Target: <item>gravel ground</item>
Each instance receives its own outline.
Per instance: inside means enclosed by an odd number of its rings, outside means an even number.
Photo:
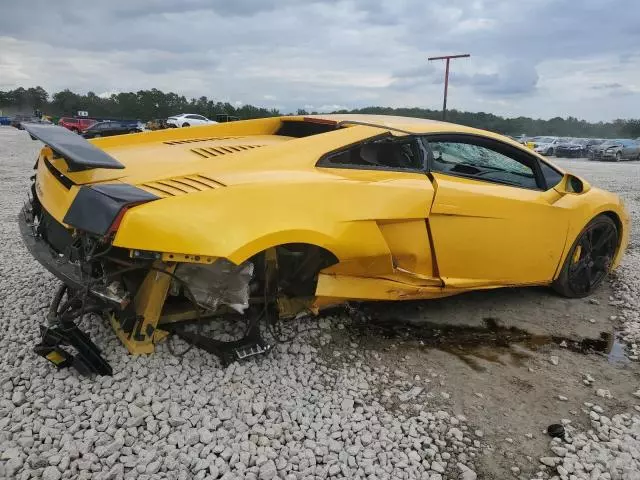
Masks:
[[[0,182],[0,240],[4,250],[0,262],[0,324],[5,332],[0,341],[0,478],[20,479],[220,478],[273,479],[329,478],[410,479],[541,478],[640,479],[640,418],[638,368],[634,361],[611,362],[611,355],[584,355],[542,339],[564,332],[570,345],[573,338],[588,337],[616,326],[628,344],[627,354],[634,359],[639,342],[640,232],[635,222],[631,249],[611,286],[605,286],[592,302],[560,300],[541,289],[520,289],[461,296],[455,299],[379,308],[416,322],[430,334],[441,335],[445,325],[456,326],[456,338],[440,345],[398,337],[357,328],[361,314],[338,313],[306,321],[314,328],[262,358],[221,369],[214,357],[194,349],[178,359],[162,344],[154,356],[130,357],[108,328],[95,318],[84,325],[112,365],[115,376],[83,379],[70,370],[56,371],[30,351],[57,282],[30,257],[20,242],[15,216],[24,197],[38,145],[23,132],[0,127],[0,159],[4,170]],[[635,220],[640,218],[639,163],[609,164],[561,160],[557,162],[598,185],[622,193]],[[459,339],[470,332],[464,322],[489,317],[509,318],[524,332],[506,348],[492,336],[473,329],[474,346],[457,351]],[[542,432],[551,421],[566,423],[567,437],[551,442]]]

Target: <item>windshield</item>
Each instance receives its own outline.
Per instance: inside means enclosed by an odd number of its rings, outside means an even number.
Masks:
[[[539,137],[537,140],[537,142],[542,143],[550,143],[554,141],[556,139],[553,137]]]

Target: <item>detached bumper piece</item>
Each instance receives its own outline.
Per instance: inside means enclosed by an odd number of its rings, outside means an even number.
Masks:
[[[87,334],[83,332],[72,322],[49,327],[41,325],[41,343],[35,346],[34,351],[60,369],[73,366],[81,375],[112,375],[112,368],[101,355],[101,350],[92,342]],[[69,346],[75,350],[75,355],[69,352]]]
[[[268,352],[273,346],[267,343],[261,335],[259,325],[260,317],[255,317],[251,322],[248,332],[243,338],[235,341],[222,341],[194,332],[186,331],[178,327],[171,327],[166,329],[187,343],[218,357],[223,367],[227,366],[235,361],[243,360],[253,356],[260,355]]]

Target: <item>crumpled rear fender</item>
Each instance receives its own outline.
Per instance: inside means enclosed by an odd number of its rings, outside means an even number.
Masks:
[[[425,186],[405,181],[372,182],[330,181],[256,184],[240,185],[159,200],[132,208],[125,214],[114,240],[114,245],[131,249],[226,258],[237,264],[270,247],[288,243],[306,243],[322,247],[334,254],[341,263],[341,273],[360,273],[365,271],[371,274],[392,272],[393,268],[389,247],[378,225],[379,220],[426,218],[428,208],[423,197],[416,193]]]

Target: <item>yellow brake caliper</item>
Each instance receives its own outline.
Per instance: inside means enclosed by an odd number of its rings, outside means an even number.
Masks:
[[[577,264],[580,259],[582,249],[581,245],[578,245],[573,255],[572,260],[572,264]]]

